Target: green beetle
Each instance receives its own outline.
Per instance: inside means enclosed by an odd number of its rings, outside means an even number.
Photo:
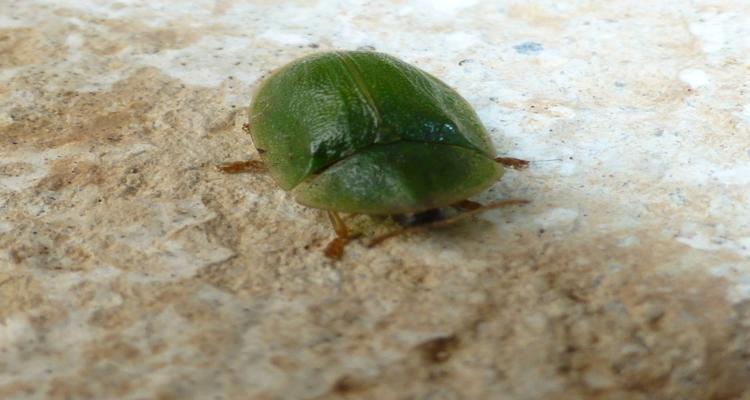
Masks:
[[[254,144],[268,170],[280,187],[288,191],[299,204],[328,211],[338,236],[325,252],[332,257],[339,256],[347,240],[347,229],[336,212],[388,215],[413,214],[462,204],[475,209],[466,199],[488,188],[503,175],[503,165],[523,166],[522,160],[495,157],[495,150],[486,130],[474,110],[459,94],[437,78],[392,56],[370,51],[337,51],[312,54],[292,62],[274,72],[259,86],[250,106],[249,129]]]

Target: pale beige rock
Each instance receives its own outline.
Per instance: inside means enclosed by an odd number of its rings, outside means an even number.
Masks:
[[[750,399],[750,40],[750,5],[741,1],[579,2],[389,1],[384,3],[292,1],[172,1],[130,2],[33,0],[0,3],[0,398],[7,399],[311,399],[315,398],[516,399]],[[253,86],[274,68],[313,51],[368,47],[391,53],[444,78],[472,103],[491,132],[500,154],[534,160],[528,171],[511,171],[478,201],[525,197],[528,206],[491,212],[453,228],[392,240],[373,250],[356,241],[338,264],[325,259],[320,252],[332,235],[324,214],[298,205],[264,175],[221,175],[215,164],[257,157],[248,136],[240,132]],[[369,235],[389,229],[386,221],[354,217],[352,227]]]

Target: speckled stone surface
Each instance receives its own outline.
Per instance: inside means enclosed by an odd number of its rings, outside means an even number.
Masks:
[[[750,399],[750,3],[743,1],[470,1],[198,1],[0,0],[0,399],[323,399],[332,398],[407,399]],[[533,160],[528,171],[512,171],[478,199],[529,198],[530,205],[489,212],[451,228],[392,240],[373,250],[356,241],[338,264],[325,259],[320,251],[332,234],[323,214],[296,204],[265,175],[221,175],[214,165],[258,156],[241,128],[253,88],[263,75],[297,57],[321,50],[372,48],[395,55],[444,79],[466,97],[491,131],[499,154]],[[390,228],[387,221],[348,218],[354,229],[369,235]]]

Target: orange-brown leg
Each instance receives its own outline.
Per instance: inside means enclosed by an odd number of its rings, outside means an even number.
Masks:
[[[217,165],[217,169],[225,173],[231,174],[242,173],[259,173],[266,172],[267,168],[263,162],[258,160],[250,160],[246,161],[232,162]]]
[[[390,238],[404,234],[424,231],[428,229],[444,227],[455,223],[467,217],[489,210],[510,206],[527,204],[530,201],[519,199],[508,199],[470,209],[469,210],[448,218],[416,226],[403,228],[386,233],[373,239],[368,245],[368,247],[373,247]],[[469,202],[475,204],[479,203]]]
[[[337,236],[326,247],[323,254],[330,259],[337,260],[341,258],[344,252],[344,248],[350,239],[348,228],[339,215],[333,211],[326,211],[333,228]]]
[[[476,202],[466,199],[468,200],[463,200],[459,202],[452,205],[452,207],[463,210],[469,210],[467,211],[475,210],[484,206],[480,203]]]
[[[243,173],[259,173],[266,172],[267,168],[263,162],[258,160],[250,160],[246,161],[231,162],[222,164],[215,166],[222,172],[230,174]],[[251,129],[249,122],[242,125],[242,131],[250,135]]]
[[[514,169],[526,169],[529,165],[529,161],[515,158],[505,157],[498,157],[493,159],[498,163],[504,166]]]

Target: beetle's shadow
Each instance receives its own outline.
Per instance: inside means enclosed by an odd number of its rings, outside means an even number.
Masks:
[[[367,247],[374,247],[389,239],[409,234],[462,226],[466,222],[471,218],[475,218],[480,214],[496,209],[519,205],[527,204],[529,201],[517,199],[509,199],[482,205],[475,202],[466,200],[453,207],[434,209],[412,214],[403,214],[391,216],[394,221],[400,225],[400,228],[378,236],[372,239]]]

